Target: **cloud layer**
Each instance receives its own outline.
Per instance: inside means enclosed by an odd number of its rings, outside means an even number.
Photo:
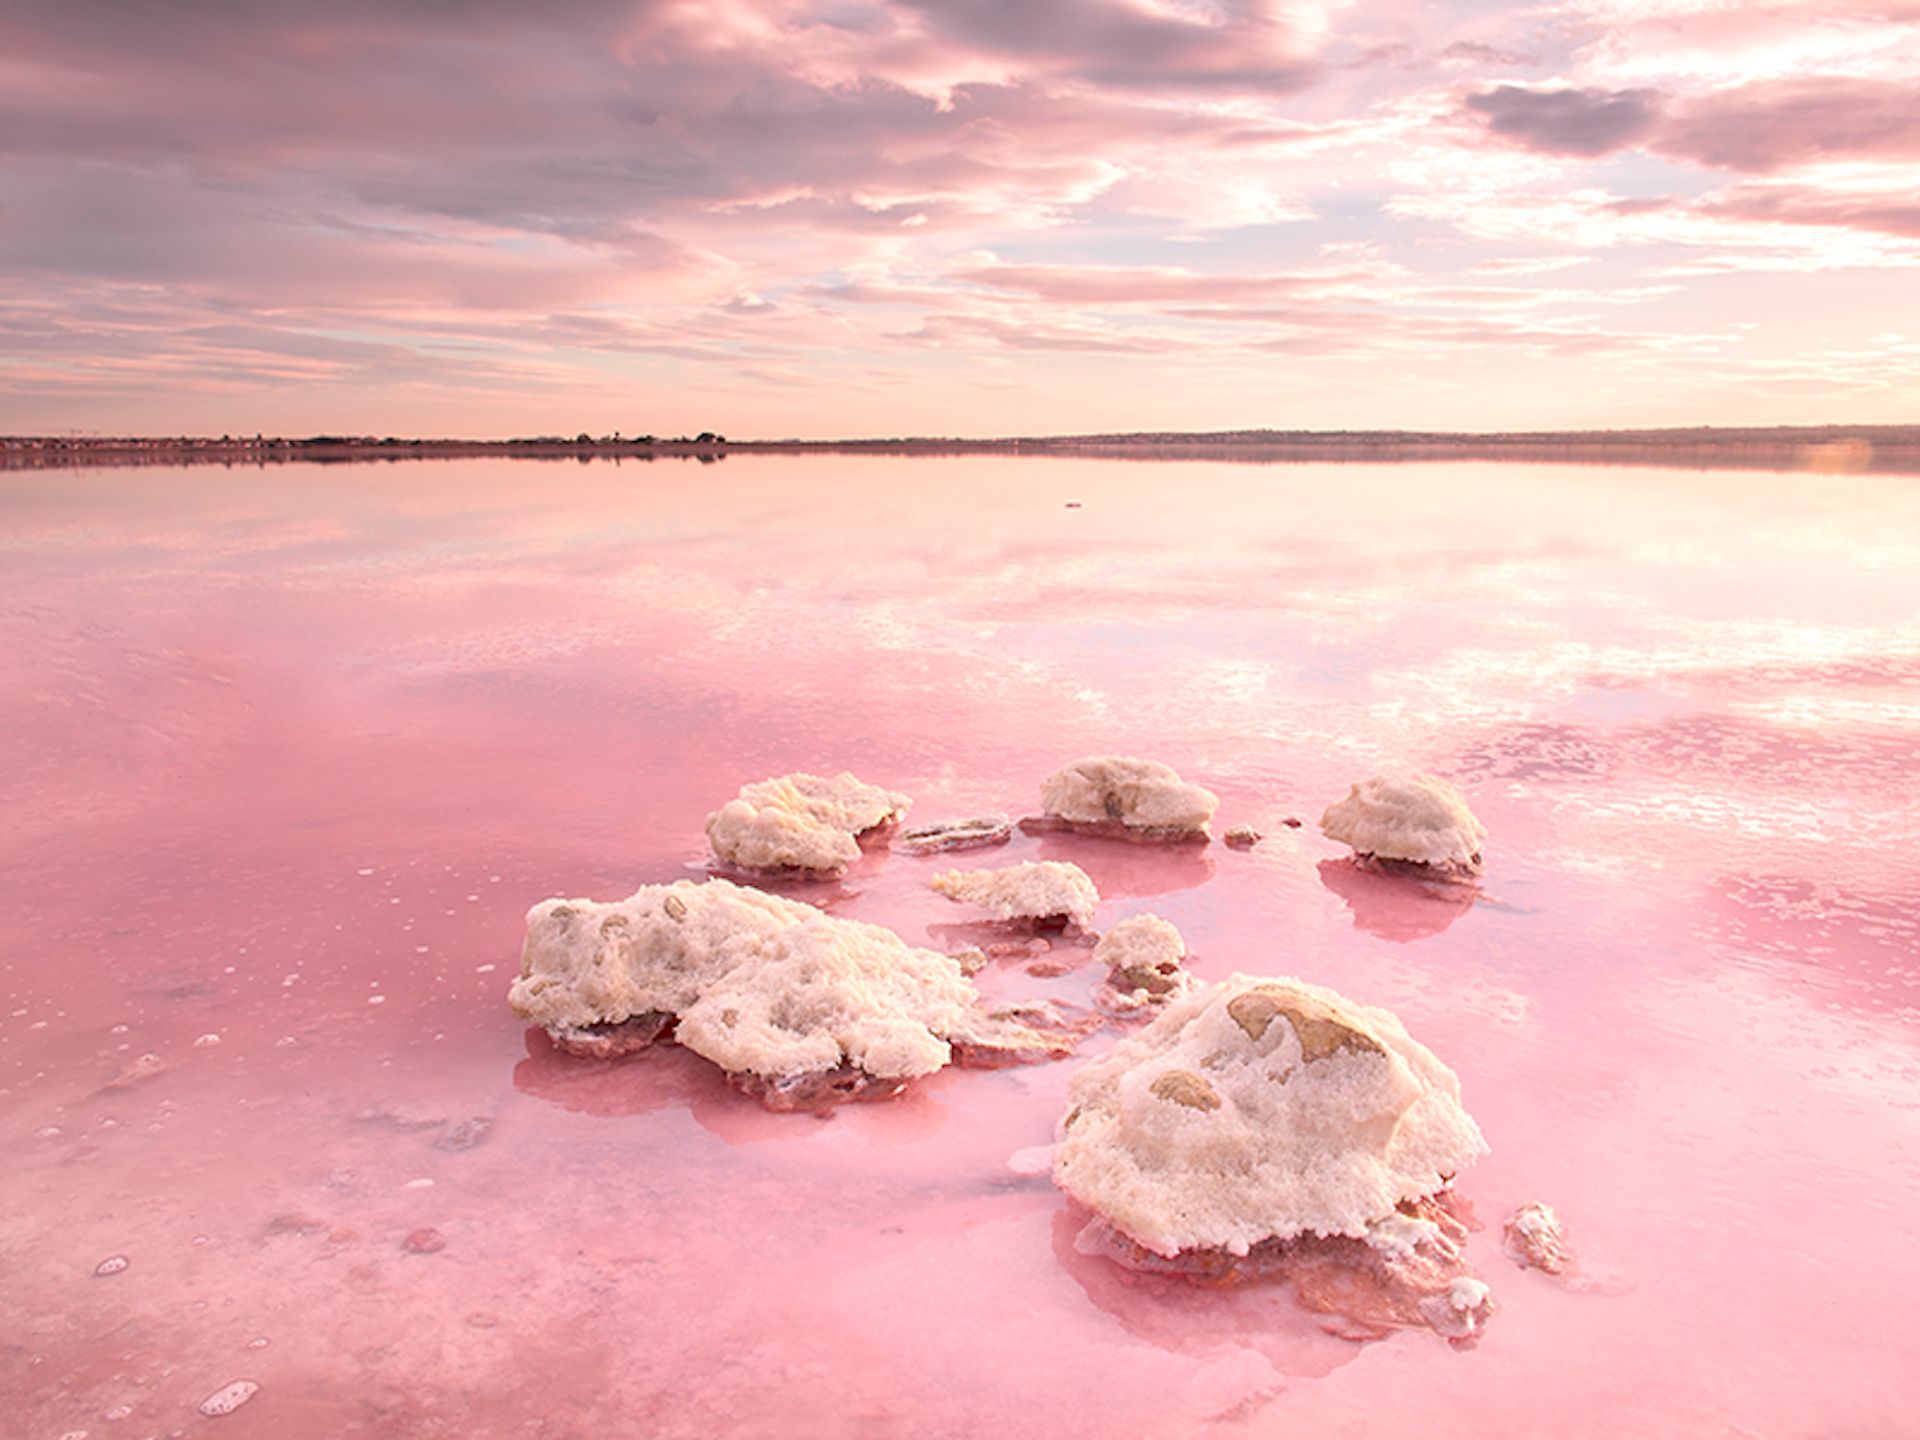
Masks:
[[[1462,0],[1081,0],[1023,7],[986,0],[562,0],[554,4],[245,0],[220,5],[17,0],[0,19],[0,430],[371,430],[400,433],[719,429],[735,434],[989,433],[1263,425],[1577,426],[1706,420],[1909,419],[1920,290],[1920,6],[1909,0],[1571,0],[1530,8]],[[1782,415],[1778,394],[1818,394],[1822,408]]]

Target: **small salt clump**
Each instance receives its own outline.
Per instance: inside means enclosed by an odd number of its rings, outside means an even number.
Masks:
[[[1504,1222],[1503,1235],[1505,1253],[1521,1268],[1537,1268],[1556,1276],[1570,1271],[1574,1266],[1573,1254],[1567,1243],[1562,1222],[1554,1208],[1540,1202],[1529,1202],[1518,1209]]]
[[[1393,1015],[1297,980],[1239,977],[1176,999],[1149,1027],[1079,1072],[1055,1169],[1057,1183],[1140,1245],[1165,1257],[1197,1247],[1244,1255],[1257,1243],[1309,1233],[1367,1239],[1371,1228],[1393,1222],[1398,1206],[1438,1194],[1464,1165],[1486,1152],[1479,1130],[1460,1104],[1458,1078],[1409,1035]]]
[[[1064,861],[1026,862],[1003,868],[945,872],[932,878],[931,887],[953,901],[979,906],[989,911],[995,919],[1039,925],[1055,923],[1089,924],[1100,897],[1090,877],[1080,867]]]
[[[798,872],[820,876],[838,875],[860,856],[858,837],[898,823],[912,804],[909,796],[863,783],[848,771],[829,779],[800,772],[745,785],[737,797],[707,817],[706,832],[715,855],[725,864],[755,872]]]
[[[548,900],[530,910],[521,968],[507,998],[517,1015],[543,1026],[561,1049],[604,1059],[641,1049],[667,1036],[726,1070],[735,1083],[777,1109],[809,1108],[841,1099],[897,1093],[908,1080],[942,1069],[960,1046],[966,1058],[1010,1050],[1023,1057],[1067,1053],[1072,1043],[981,1009],[976,989],[953,958],[913,947],[882,927],[828,916],[812,907],[719,880],[644,886],[624,901]]]
[[[1352,847],[1360,861],[1382,868],[1407,868],[1463,880],[1480,874],[1485,829],[1457,789],[1445,780],[1420,773],[1401,776],[1378,776],[1352,786],[1349,796],[1326,809],[1320,827],[1327,837]]]
[[[1132,1013],[1163,1004],[1191,990],[1195,979],[1181,964],[1188,955],[1184,941],[1173,924],[1152,915],[1139,915],[1117,923],[1096,945],[1093,958],[1109,967],[1108,979],[1096,990],[1096,999],[1107,1009]]]
[[[1144,759],[1111,755],[1081,758],[1046,779],[1042,787],[1043,827],[1049,822],[1064,828],[1131,839],[1168,841],[1205,840],[1219,800],[1211,791],[1185,782],[1168,766]]]
[[[248,1379],[237,1379],[211,1394],[201,1401],[198,1408],[203,1415],[214,1417],[224,1416],[232,1413],[250,1400],[260,1389],[259,1383]]]

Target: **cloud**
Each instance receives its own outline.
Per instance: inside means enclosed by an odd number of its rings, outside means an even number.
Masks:
[[[1706,96],[1677,107],[1661,126],[1653,146],[1661,153],[1719,168],[1764,174],[1790,166],[1837,159],[1920,159],[1920,81],[1877,81],[1847,76],[1818,76],[1739,87]]]
[[[1190,303],[1254,302],[1328,285],[1328,276],[1204,274],[1173,267],[1029,265],[992,265],[956,271],[953,278],[975,285],[1026,295],[1049,303],[1083,306],[1121,306]]]
[[[1286,22],[1284,9],[1254,0],[1220,0],[1203,8],[1151,8],[1118,0],[1051,0],[1047,3],[1008,3],[1004,0],[906,0],[934,33],[975,50],[1096,85],[1129,90],[1282,94],[1303,88],[1313,80],[1317,68],[1304,57],[1299,34]]]
[[[1736,187],[1708,198],[1700,208],[1711,217],[1735,221],[1844,228],[1920,240],[1920,190],[1906,186],[1897,191],[1864,191],[1815,186],[1755,185]]]
[[[1649,90],[1602,91],[1567,87],[1536,89],[1514,85],[1502,85],[1466,97],[1465,108],[1481,117],[1491,133],[1540,153],[1584,157],[1604,155],[1628,145],[1651,130],[1657,118],[1659,97]]]

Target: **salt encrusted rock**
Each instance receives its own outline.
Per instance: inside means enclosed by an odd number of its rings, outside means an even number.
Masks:
[[[708,817],[705,829],[715,855],[726,864],[745,870],[764,872],[801,872],[824,876],[839,874],[860,855],[857,837],[897,823],[912,804],[909,796],[864,783],[848,771],[829,779],[799,772],[743,786],[738,796]]]
[[[1478,1129],[1460,1104],[1458,1079],[1384,1010],[1358,1005],[1329,990],[1296,980],[1240,976],[1175,999],[1148,1027],[1078,1073],[1054,1169],[1055,1182],[1145,1251],[1168,1258],[1193,1250],[1244,1256],[1254,1247],[1307,1234],[1358,1238],[1377,1251],[1416,1249],[1438,1236],[1431,1223],[1401,1215],[1400,1207],[1440,1194],[1459,1170],[1487,1149]]]
[[[1324,835],[1352,847],[1362,862],[1423,869],[1446,877],[1469,878],[1479,874],[1486,829],[1471,812],[1459,791],[1444,779],[1417,773],[1403,776],[1378,776],[1352,786],[1348,797],[1327,808],[1320,823]]]
[[[897,847],[917,855],[989,847],[1005,843],[1010,839],[1014,823],[1008,815],[997,812],[962,820],[930,823],[911,827],[900,832],[896,841]]]
[[[1563,1224],[1557,1214],[1551,1207],[1539,1202],[1531,1202],[1517,1209],[1506,1221],[1503,1228],[1504,1250],[1520,1268],[1537,1268],[1556,1276],[1565,1274],[1574,1268],[1574,1257],[1566,1241]]]
[[[1225,843],[1231,848],[1240,849],[1250,849],[1263,838],[1261,832],[1249,825],[1240,825],[1229,829],[1224,836]]]
[[[1182,781],[1172,769],[1154,761],[1122,756],[1096,756],[1079,759],[1048,778],[1042,788],[1043,824],[1051,822],[1080,831],[1147,840],[1205,840],[1219,800],[1211,791]]]
[[[1190,990],[1196,981],[1182,964],[1187,955],[1185,943],[1174,925],[1153,915],[1141,915],[1119,922],[1098,941],[1092,958],[1110,967],[1107,979],[1096,992],[1096,999],[1107,1008],[1122,1012],[1134,1012],[1164,1004]]]
[[[977,992],[953,958],[913,947],[882,927],[828,916],[812,907],[719,880],[645,886],[623,901],[547,900],[530,911],[520,974],[509,991],[509,1003],[518,1015],[544,1027],[561,1048],[606,1057],[645,1047],[666,1034],[717,1065],[775,1109],[809,1107],[872,1092],[894,1093],[909,1079],[942,1069],[952,1056],[950,1041],[963,1040],[976,1052],[1003,1048],[1026,1055],[1067,1053],[1072,1043],[981,1010]]]
[[[1062,861],[1025,862],[1004,868],[943,872],[932,879],[931,888],[957,902],[972,904],[988,910],[995,919],[1040,924],[1059,922],[1088,926],[1100,897],[1090,877],[1078,866]]]

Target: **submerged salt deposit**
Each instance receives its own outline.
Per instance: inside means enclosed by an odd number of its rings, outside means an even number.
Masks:
[[[1096,999],[1106,1008],[1122,1012],[1136,1012],[1165,1003],[1189,991],[1196,982],[1182,962],[1187,958],[1186,944],[1174,924],[1152,915],[1141,915],[1119,922],[1100,939],[1093,952],[1095,961],[1108,967],[1107,977],[1096,993]]]
[[[1040,924],[1065,922],[1083,926],[1089,925],[1100,898],[1092,880],[1081,868],[1068,862],[1042,861],[997,868],[946,872],[933,877],[931,887],[951,900],[981,907],[997,920]]]
[[[1461,1106],[1458,1080],[1389,1013],[1301,981],[1240,976],[1172,1000],[1161,1017],[1077,1074],[1054,1172],[1055,1182],[1139,1246],[1162,1257],[1204,1249],[1241,1257],[1263,1243],[1307,1234],[1356,1238],[1379,1248],[1417,1248],[1431,1222],[1407,1219],[1399,1208],[1441,1193],[1458,1170],[1486,1151],[1479,1129]]]
[[[1348,797],[1328,807],[1321,820],[1321,831],[1330,838],[1350,846],[1361,860],[1422,867],[1442,875],[1470,877],[1479,873],[1487,830],[1472,813],[1460,791],[1442,778],[1415,773],[1401,776],[1377,776],[1352,786]]]
[[[1219,801],[1211,791],[1183,781],[1168,765],[1128,756],[1107,755],[1082,758],[1054,773],[1043,783],[1041,796],[1044,821],[1085,832],[1155,840],[1204,840]]]
[[[724,863],[745,870],[766,872],[797,871],[820,875],[839,874],[860,855],[857,837],[899,822],[912,805],[909,796],[864,783],[848,771],[832,777],[795,773],[745,785],[736,797],[706,819],[706,832],[715,855]]]
[[[898,1087],[948,1064],[956,1044],[982,1053],[1004,1051],[1024,1057],[1062,1053],[1071,1046],[982,1008],[976,989],[953,958],[911,946],[880,926],[831,917],[812,907],[719,880],[644,886],[622,901],[548,900],[530,910],[520,973],[507,997],[515,1013],[545,1028],[561,1047],[603,1057],[643,1047],[668,1034],[780,1108]]]

